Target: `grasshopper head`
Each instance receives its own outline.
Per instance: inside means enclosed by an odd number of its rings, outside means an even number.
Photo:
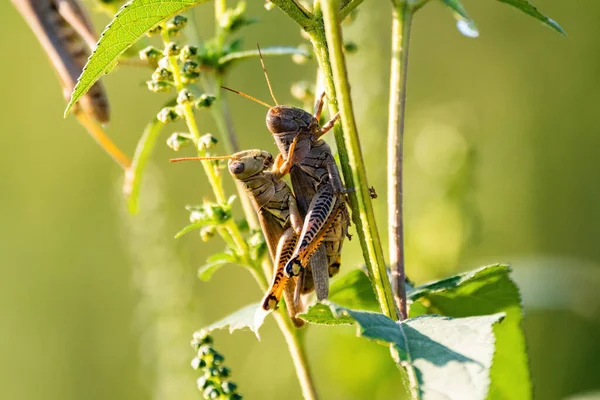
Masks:
[[[318,122],[314,116],[300,108],[288,106],[276,106],[269,109],[266,119],[266,123],[268,128],[273,134],[311,130],[316,127],[318,128]]]
[[[261,150],[249,150],[237,153],[231,158],[228,164],[229,171],[233,177],[242,181],[260,173],[261,173],[272,166],[274,161],[273,156],[268,152]]]

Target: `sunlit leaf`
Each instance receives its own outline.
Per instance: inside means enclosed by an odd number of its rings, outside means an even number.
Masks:
[[[506,314],[505,320],[493,328],[496,338],[496,351],[491,372],[492,382],[488,399],[503,399],[508,398],[531,399],[532,391],[525,341],[522,329],[522,319],[521,298],[518,288],[510,277],[510,267],[503,265],[493,265],[421,286],[408,296],[411,301],[410,312],[411,317],[427,314],[439,314],[452,317],[460,317],[486,315],[502,312]]]
[[[444,4],[452,10],[455,18],[457,21],[457,27],[460,32],[465,36],[474,38],[480,36],[475,23],[468,14],[465,9],[460,0],[439,0]]]
[[[74,89],[69,103],[65,111],[65,117],[74,105],[101,76],[109,72],[118,61],[119,56],[147,32],[166,19],[194,6],[209,1],[207,0],[132,0],[123,6],[101,35],[100,39],[93,53],[90,57]]]
[[[508,4],[516,8],[538,20],[549,26],[558,32],[566,36],[566,33],[563,29],[557,22],[541,13],[534,5],[527,0],[496,0]]]
[[[226,264],[235,263],[235,257],[231,254],[224,252],[220,253],[214,254],[208,258],[206,264],[199,268],[198,273],[199,280],[208,281],[211,279],[213,274],[221,267]]]
[[[260,340],[259,330],[263,323],[266,313],[261,313],[262,309],[260,303],[248,305],[238,310],[219,321],[218,321],[202,329],[209,333],[215,330],[224,329],[228,328],[230,333],[232,333],[237,330],[248,329],[255,333],[256,337]]]
[[[366,274],[361,269],[356,269],[338,278],[330,285],[329,298],[332,302],[351,309],[371,311],[380,311],[379,306],[373,290],[371,282]]]
[[[334,315],[330,306],[321,303],[317,303],[310,306],[305,313],[299,314],[298,313],[298,317],[306,321],[314,324],[325,325],[333,325],[350,324],[354,323],[354,319],[350,317],[346,316]]]
[[[397,322],[380,313],[351,310],[329,303],[331,316],[339,318],[344,323],[350,323],[353,319],[358,326],[358,335],[382,344],[390,345],[398,363],[407,371],[414,398],[426,400],[450,399],[473,400],[486,400],[490,383],[490,370],[495,349],[493,326],[502,320],[504,314],[499,314],[462,318],[454,318],[428,315]],[[319,310],[327,306],[321,303]],[[325,316],[324,309],[319,311]]]
[[[153,151],[157,138],[165,125],[155,117],[146,127],[141,137],[138,142],[130,168],[125,173],[125,179],[123,191],[128,201],[128,207],[131,214],[137,214],[139,206],[139,195],[141,187],[142,179],[143,174]],[[171,106],[177,103],[174,99],[165,104],[165,106]]]

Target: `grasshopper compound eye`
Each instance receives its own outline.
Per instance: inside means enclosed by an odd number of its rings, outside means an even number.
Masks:
[[[234,175],[238,175],[244,172],[245,167],[244,163],[238,161],[234,161],[230,163],[229,168],[231,174]]]

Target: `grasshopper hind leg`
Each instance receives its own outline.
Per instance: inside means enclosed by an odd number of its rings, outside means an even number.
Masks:
[[[293,228],[288,228],[280,238],[277,249],[277,254],[275,262],[275,269],[272,282],[270,287],[262,302],[262,307],[265,311],[274,310],[279,302],[288,283],[288,278],[284,272],[284,267],[292,254],[296,245],[298,238]]]

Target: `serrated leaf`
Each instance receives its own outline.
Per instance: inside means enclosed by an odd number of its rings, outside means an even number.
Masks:
[[[237,330],[249,329],[251,331],[255,333],[256,337],[260,340],[259,330],[263,323],[267,313],[263,312],[260,303],[251,304],[238,310],[224,318],[202,329],[210,333],[215,330],[229,328],[229,332],[232,333]]]
[[[538,20],[562,34],[566,36],[566,33],[563,29],[557,22],[541,13],[536,7],[527,0],[497,0],[510,5],[520,10],[526,14]]]
[[[409,315],[413,317],[425,314],[440,314],[452,317],[461,317],[483,315],[504,312],[506,317],[503,323],[494,327],[496,338],[496,352],[491,372],[492,382],[488,399],[517,398],[526,400],[532,398],[532,390],[525,341],[522,329],[522,317],[521,298],[518,288],[510,277],[510,268],[505,265],[493,265],[418,287],[408,296],[411,302]]]
[[[130,168],[125,173],[125,180],[123,190],[128,202],[128,208],[131,214],[137,214],[139,206],[139,196],[143,174],[153,151],[157,139],[165,125],[155,117],[145,128],[143,133],[138,142]],[[176,104],[176,100],[171,100],[164,105],[167,106],[172,106]]]
[[[494,352],[494,342],[493,325],[502,320],[504,314],[452,319],[448,317],[436,316],[423,316],[399,322],[394,321],[382,314],[378,313],[350,310],[330,303],[332,315],[345,318],[351,317],[358,326],[358,335],[391,346],[397,358],[396,360],[408,373],[413,398],[426,400],[441,399],[482,400],[486,398],[490,382],[490,369]]]
[[[357,310],[376,311],[380,311],[379,306],[373,290],[371,282],[366,274],[361,269],[356,269],[336,279],[331,285],[329,293],[329,299],[334,303],[349,308]]]
[[[460,0],[440,0],[441,2],[452,10],[455,18],[457,21],[457,27],[460,32],[465,36],[474,38],[480,36],[475,23],[468,14],[465,9]]]
[[[72,107],[89,89],[101,76],[109,72],[118,61],[119,56],[151,29],[170,17],[194,6],[209,1],[207,0],[132,0],[122,7],[103,32],[95,49],[85,66],[72,93],[71,99],[65,111],[65,117]]]
[[[207,263],[199,268],[198,272],[198,276],[200,280],[205,281],[209,281],[212,277],[215,272],[221,267],[226,264],[234,263],[235,259],[232,255],[224,252],[218,253],[211,256],[207,259]]]

